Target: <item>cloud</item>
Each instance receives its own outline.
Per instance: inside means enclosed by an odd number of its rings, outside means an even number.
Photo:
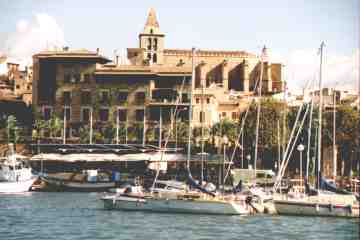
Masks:
[[[308,87],[315,86],[317,89],[319,85],[319,70],[320,58],[316,50],[302,49],[304,50],[295,50],[291,52],[286,57],[276,54],[272,54],[271,58],[273,62],[282,62],[285,66],[283,70],[284,77],[287,82],[289,90],[295,92],[300,92],[307,84],[309,82]],[[347,56],[335,55],[328,55],[324,54],[323,63],[323,87],[329,87],[331,88],[336,87],[337,89],[348,90],[354,92],[358,89],[359,79],[359,49],[355,49],[352,54]]]
[[[6,54],[6,55],[20,59],[31,59],[32,55],[37,52],[47,49],[53,49],[57,47],[61,48],[65,44],[63,31],[54,18],[47,14],[41,13],[35,15],[30,21],[23,19],[19,20],[16,25],[16,28],[13,33],[8,35],[6,39],[4,49],[0,51]]]

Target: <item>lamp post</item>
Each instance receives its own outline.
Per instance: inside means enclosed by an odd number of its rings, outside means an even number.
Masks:
[[[251,165],[250,164],[251,156],[249,153],[246,157],[248,164],[248,169],[250,169]]]
[[[298,152],[299,150],[300,156],[300,187],[302,187],[302,153],[305,148],[303,144],[299,144],[297,147]]]
[[[227,136],[225,135],[224,134],[222,141],[223,139],[223,146],[224,144],[223,151],[223,163],[221,167],[221,178],[222,188],[222,192],[224,195],[224,189],[225,191],[224,186],[225,182],[224,181],[224,171],[226,159],[226,148],[228,144],[229,141]]]

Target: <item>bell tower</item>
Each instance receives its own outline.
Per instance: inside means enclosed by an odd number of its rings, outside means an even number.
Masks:
[[[159,24],[156,18],[155,9],[151,8],[148,15],[143,32],[139,34],[139,42],[140,48],[144,49],[144,61],[148,62],[150,65],[155,64],[163,64],[163,58],[164,40],[165,34],[161,33],[159,28]]]

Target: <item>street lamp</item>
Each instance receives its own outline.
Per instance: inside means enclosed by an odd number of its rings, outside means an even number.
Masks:
[[[302,153],[305,148],[303,144],[299,144],[297,147],[298,152],[299,150],[300,156],[300,187],[302,187]]]
[[[251,156],[249,153],[246,157],[248,164],[248,169],[251,169],[252,168],[250,164]]]
[[[224,171],[226,159],[226,147],[228,144],[229,140],[227,136],[225,135],[224,134],[222,141],[223,139],[223,146],[224,144],[223,151],[223,165],[221,167],[222,170],[220,171],[222,172],[221,177],[222,188],[223,194],[224,192]]]

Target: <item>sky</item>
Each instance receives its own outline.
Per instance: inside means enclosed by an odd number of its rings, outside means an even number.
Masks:
[[[271,61],[284,63],[284,77],[290,89],[298,90],[305,87],[307,81],[318,78],[319,64],[318,48],[323,40],[326,45],[324,52],[324,86],[354,90],[359,88],[360,0],[283,0],[269,1],[265,0],[239,1],[196,1],[192,0],[172,1],[165,0],[151,1],[127,1],[111,0],[107,1],[65,0],[50,1],[0,0],[0,54],[28,61],[34,53],[49,48],[68,46],[72,49],[85,48],[89,50],[101,49],[101,53],[112,59],[114,50],[124,55],[127,47],[138,47],[138,35],[144,27],[149,8],[155,8],[161,31],[166,34],[165,48],[192,48],[222,50],[243,50],[259,55],[264,44],[268,47]]]

